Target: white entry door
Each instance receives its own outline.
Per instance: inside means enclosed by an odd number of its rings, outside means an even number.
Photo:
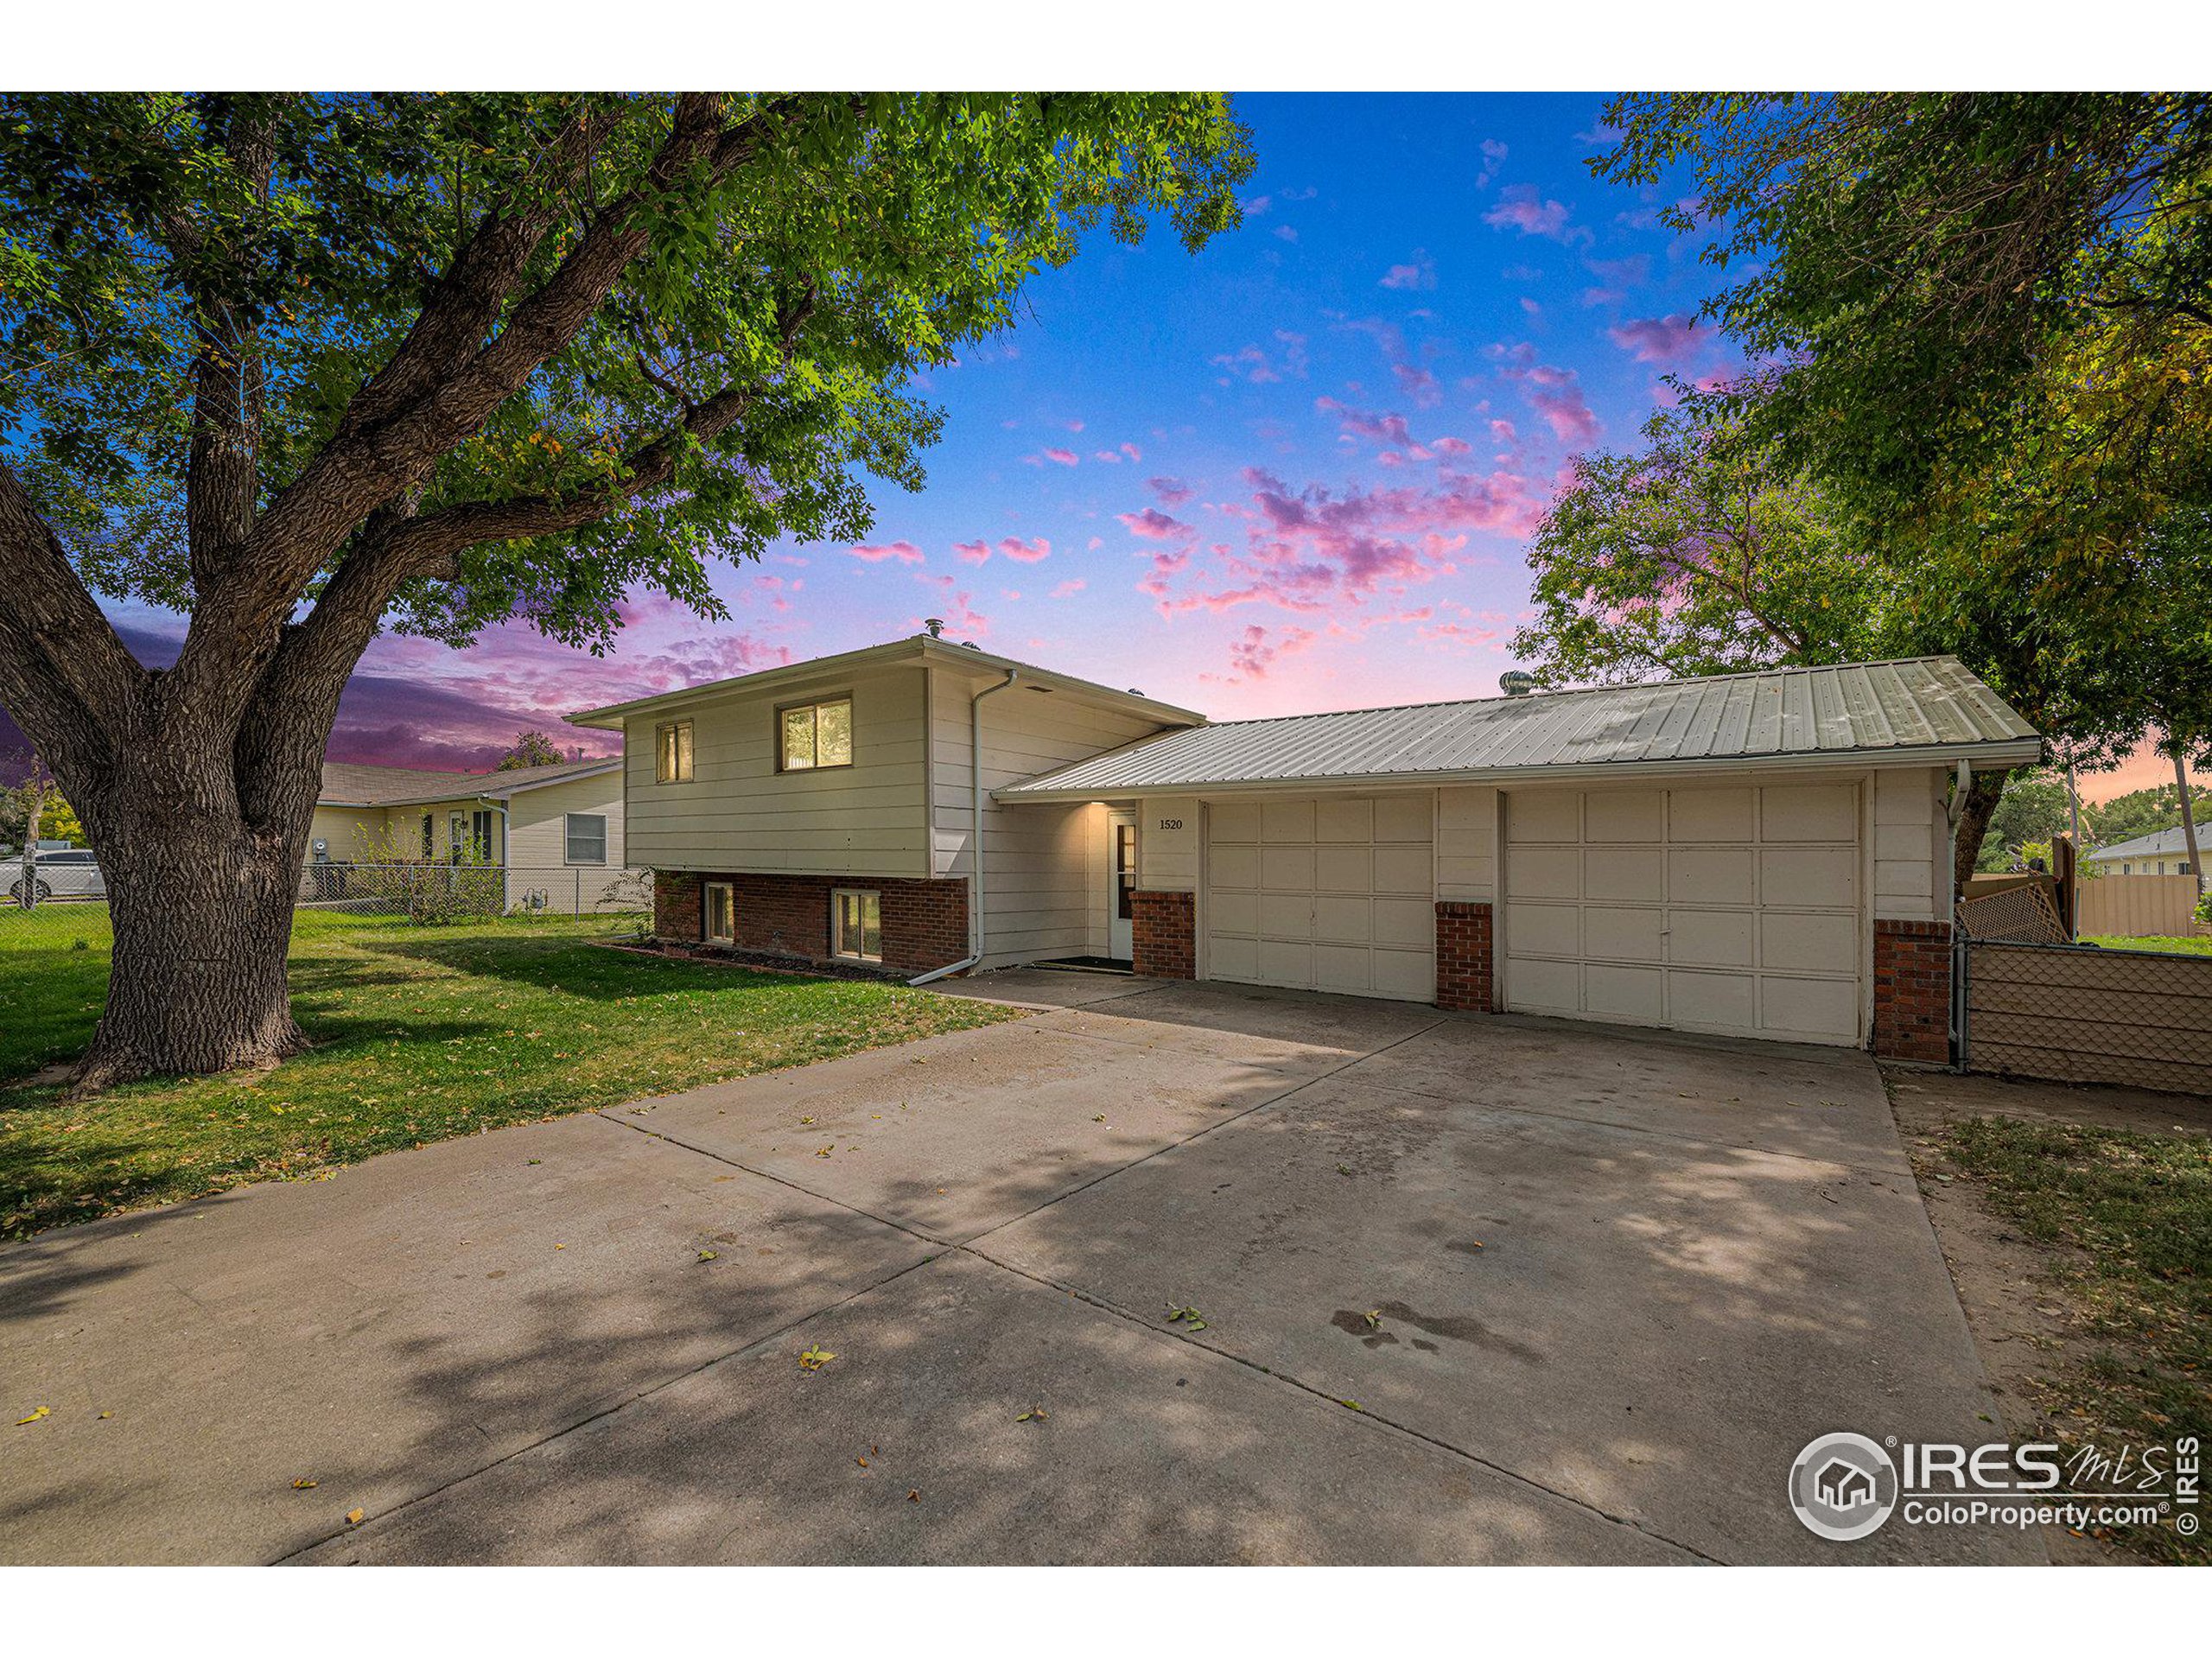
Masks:
[[[1424,794],[1313,798],[1210,804],[1207,810],[1203,971],[1207,978],[1427,1001],[1434,996],[1433,796]]]
[[[1133,896],[1138,880],[1137,820],[1134,812],[1109,812],[1107,873],[1108,957],[1112,959],[1124,962],[1133,960]]]
[[[1503,922],[1503,1001],[1513,1011],[1845,1046],[1861,1040],[1864,968],[1858,789],[1848,784],[1507,792]]]

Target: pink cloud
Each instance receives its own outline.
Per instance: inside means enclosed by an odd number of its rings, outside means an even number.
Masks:
[[[955,543],[952,550],[963,562],[973,564],[982,564],[987,561],[990,554],[989,544],[985,541],[979,539],[975,542]]]
[[[1249,625],[1231,640],[1230,647],[1230,664],[1233,674],[1247,679],[1263,679],[1278,658],[1304,649],[1315,637],[1313,630],[1289,626],[1271,638],[1267,628],[1259,625]]]
[[[1148,506],[1134,512],[1126,512],[1116,515],[1119,521],[1133,534],[1147,539],[1165,541],[1189,538],[1197,533],[1192,527],[1155,508]]]
[[[1286,378],[1304,378],[1308,362],[1306,335],[1279,329],[1274,333],[1274,349],[1271,352],[1257,344],[1248,344],[1236,353],[1215,356],[1208,360],[1211,366],[1225,371],[1219,383],[1225,385],[1231,377],[1254,384],[1274,384]]]
[[[1539,236],[1563,241],[1588,233],[1568,232],[1569,209],[1557,200],[1542,199],[1532,187],[1521,186],[1510,188],[1496,207],[1483,215],[1484,222],[1496,228],[1515,228],[1522,236]]]
[[[1424,251],[1417,251],[1410,263],[1392,265],[1377,284],[1387,289],[1401,290],[1433,289],[1437,283],[1433,262]]]
[[[1051,545],[1048,540],[1039,537],[1026,541],[1009,536],[998,543],[996,550],[1007,558],[1020,563],[1034,563],[1041,561],[1051,554]]]
[[[849,550],[855,556],[869,563],[893,561],[907,563],[921,563],[925,556],[921,550],[910,542],[902,539],[887,543],[855,545]]]
[[[1631,319],[1607,331],[1613,344],[1630,353],[1637,361],[1667,365],[1678,365],[1695,355],[1707,336],[1700,333],[1696,318],[1681,314],[1671,314],[1662,317]]]
[[[1441,388],[1434,374],[1426,368],[1405,362],[1392,365],[1392,372],[1402,391],[1420,407],[1433,408],[1441,402]]]
[[[1326,395],[1314,400],[1316,410],[1336,416],[1342,434],[1364,437],[1380,443],[1402,446],[1412,443],[1407,417],[1395,413],[1374,413],[1357,409]]]
[[[1042,452],[1044,459],[1061,466],[1074,467],[1078,464],[1079,457],[1071,450],[1058,448],[1049,448]]]
[[[1159,475],[1147,480],[1148,486],[1161,502],[1167,506],[1179,505],[1192,499],[1196,492],[1181,479]]]
[[[1429,441],[1427,447],[1436,454],[1447,456],[1456,456],[1471,453],[1472,446],[1465,441],[1456,436],[1446,435]]]
[[[1056,600],[1067,598],[1085,589],[1088,584],[1085,579],[1078,577],[1064,580],[1051,591],[1050,597]]]

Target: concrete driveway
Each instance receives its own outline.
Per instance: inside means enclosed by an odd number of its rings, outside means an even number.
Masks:
[[[1816,1540],[1788,1511],[1783,1485],[1798,1448],[1828,1429],[1978,1442],[2002,1430],[1872,1064],[1861,1055],[1651,1037],[1370,1001],[1049,973],[994,976],[967,992],[1047,1005],[1028,1020],[372,1160],[327,1182],[266,1186],[56,1233],[0,1252],[0,1406],[52,1414],[0,1440],[0,1561],[1613,1562],[2034,1559],[2032,1541],[1890,1528],[1847,1547]]]

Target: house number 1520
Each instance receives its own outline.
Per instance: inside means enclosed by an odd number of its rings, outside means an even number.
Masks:
[[[1179,817],[1163,817],[1158,820],[1158,830],[1162,832],[1181,830],[1184,827],[1184,820]]]

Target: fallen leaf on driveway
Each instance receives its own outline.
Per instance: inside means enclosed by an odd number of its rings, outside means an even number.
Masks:
[[[906,1501],[918,1503],[920,1495],[918,1489],[910,1489]]]
[[[837,1357],[835,1353],[824,1351],[817,1346],[810,1346],[799,1356],[798,1363],[803,1370],[810,1372],[819,1371],[825,1365]]]
[[[1363,1411],[1363,1408],[1358,1402],[1349,1399],[1343,1399],[1338,1402],[1344,1407],[1354,1411]]]
[[[1041,1421],[1048,1420],[1048,1414],[1046,1409],[1040,1407],[1035,1407],[1018,1415],[1014,1421],[1018,1422],[1024,1422],[1034,1421]]]
[[[718,1259],[718,1253],[710,1249],[703,1249],[699,1251],[697,1260],[702,1262],[711,1262]]]
[[[33,1410],[30,1414],[18,1421],[16,1426],[19,1427],[31,1425],[50,1415],[51,1407],[41,1406]]]
[[[1195,1331],[1208,1328],[1206,1321],[1197,1308],[1168,1303],[1167,1323],[1184,1323],[1187,1330]]]
[[[347,1512],[346,1518],[347,1524],[358,1526],[365,1520],[365,1510],[359,1508],[356,1508]]]
[[[302,1491],[315,1489],[319,1485],[319,1482],[312,1478],[300,1478],[295,1479],[290,1483],[292,1489]]]

